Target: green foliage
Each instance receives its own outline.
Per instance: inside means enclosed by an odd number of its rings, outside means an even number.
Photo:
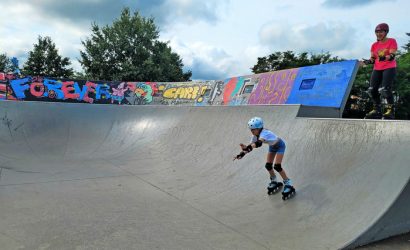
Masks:
[[[405,49],[405,50],[408,54],[410,51],[410,41],[405,45],[401,47],[404,49]],[[410,36],[410,33],[406,33],[407,36]]]
[[[397,70],[396,90],[398,94],[398,100],[396,113],[396,117],[400,119],[410,119],[410,62],[410,50],[407,53],[400,56],[397,60],[398,65]]]
[[[368,65],[363,67],[359,67],[359,68],[350,93],[343,113],[343,117],[348,118],[364,118],[365,114],[369,111],[372,105],[368,91],[371,74],[373,69],[372,65]]]
[[[59,55],[55,45],[50,37],[44,37],[38,36],[38,43],[34,45],[34,49],[29,52],[28,60],[26,62],[23,68],[23,74],[27,75],[38,76],[46,76],[60,78],[66,78],[71,77],[73,73],[72,69],[67,67],[72,64],[71,63],[68,57],[63,57]]]
[[[88,75],[83,72],[78,71],[74,71],[73,75],[72,76],[73,79],[78,80],[87,80],[91,79]]]
[[[4,72],[9,73],[7,72],[13,71],[13,66],[11,62],[10,58],[7,57],[7,54],[0,54],[0,72]]]
[[[311,54],[304,52],[296,55],[293,51],[287,51],[283,52],[276,52],[268,56],[264,57],[259,57],[257,64],[252,67],[252,72],[256,74],[265,72],[274,71],[292,68],[296,68],[300,67],[320,64],[339,61],[344,60],[337,57],[332,57],[329,53]]]
[[[80,62],[84,68],[86,74],[95,79],[106,80],[137,81],[188,81],[192,74],[190,71],[183,73],[182,68],[183,66],[182,61],[178,54],[172,52],[167,43],[158,41],[159,33],[153,18],[144,18],[137,12],[131,15],[129,8],[124,8],[119,19],[116,19],[111,26],[105,26],[100,28],[96,23],[92,24],[92,33],[91,37],[82,42],[85,51],[80,51],[81,57]]]

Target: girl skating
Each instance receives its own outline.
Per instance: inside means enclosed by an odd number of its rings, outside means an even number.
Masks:
[[[294,196],[296,192],[291,182],[281,164],[283,159],[286,147],[285,142],[271,131],[263,127],[263,121],[260,117],[255,117],[250,119],[248,123],[248,127],[251,131],[252,135],[251,141],[249,145],[240,144],[242,151],[233,159],[242,159],[246,154],[251,152],[255,148],[261,147],[263,143],[268,144],[269,146],[265,167],[268,171],[270,175],[270,182],[267,188],[269,195],[278,192],[282,187],[284,185],[282,193],[282,199],[285,200]],[[278,181],[274,171],[277,171],[281,177],[284,183]]]

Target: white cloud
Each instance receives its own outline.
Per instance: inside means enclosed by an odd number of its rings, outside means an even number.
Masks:
[[[156,9],[155,14],[156,18],[160,21],[162,25],[168,26],[169,23],[181,22],[186,22],[191,24],[200,21],[205,21],[215,25],[219,18],[218,14],[220,10],[225,8],[229,0],[209,0],[205,1],[199,0],[166,0],[163,4]]]
[[[10,57],[18,57],[21,68],[23,66],[28,56],[28,52],[32,50],[35,43],[37,43],[38,36],[49,36],[55,44],[57,49],[59,50],[59,54],[65,57],[69,57],[72,63],[72,67],[78,71],[82,69],[76,58],[79,57],[79,50],[81,47],[81,38],[86,36],[88,31],[88,27],[77,26],[67,20],[51,21],[43,16],[39,15],[35,6],[24,2],[17,2],[8,11],[8,15],[12,17],[3,19],[0,28],[0,32],[4,38],[0,40],[0,47],[2,50],[0,53],[6,53]]]
[[[358,6],[364,6],[378,2],[391,2],[396,0],[326,0],[323,4],[323,6],[327,7],[340,8],[350,8]]]
[[[253,66],[257,64],[257,61],[258,57],[263,57],[268,55],[273,52],[271,52],[266,46],[257,45],[253,45],[255,46],[250,46],[246,47],[241,56],[241,59],[238,64],[238,71],[233,74],[232,76],[236,76],[252,74],[251,69]]]
[[[0,40],[0,53],[6,53],[10,57],[14,56],[19,57],[21,67],[26,60],[29,52],[37,41],[38,36],[50,36],[62,56],[70,57],[74,70],[81,71],[81,66],[78,61],[80,55],[79,50],[83,48],[81,41],[87,38],[90,34],[91,21],[95,21],[100,24],[110,23],[119,16],[121,8],[128,6],[137,10],[146,17],[154,16],[159,28],[169,28],[175,23],[187,23],[192,24],[202,21],[213,24],[218,20],[218,12],[225,7],[229,0],[220,1],[216,0],[205,1],[195,0],[157,0],[137,2],[122,0],[114,2],[107,0],[89,0],[85,1],[75,0],[71,3],[46,0],[39,0],[35,4],[28,0],[5,0],[0,3],[0,8],[7,9],[7,18],[3,18],[0,27],[0,32],[4,38]],[[218,50],[208,50],[213,55],[208,56],[192,57],[191,65],[196,65],[203,70],[204,66],[214,66],[214,58],[218,58]],[[201,45],[194,45],[193,50],[196,46],[204,47]],[[96,11],[88,11],[92,8]]]
[[[231,76],[235,76],[234,73],[238,71],[238,66],[234,58],[222,49],[200,42],[190,43],[188,44],[175,37],[170,39],[170,45],[175,52],[180,55],[187,70],[191,70],[193,74],[192,79],[196,80],[203,79],[201,80],[224,79]]]
[[[321,22],[309,25],[303,24],[292,25],[282,22],[279,26],[279,23],[271,22],[264,25],[261,29],[259,35],[261,44],[266,46],[274,51],[282,51],[289,50],[299,52],[310,52],[314,53],[329,52],[336,55],[340,52],[348,50],[356,45],[354,43],[357,31],[350,25],[342,22]]]
[[[279,51],[291,50],[295,52],[329,52],[333,55],[345,58],[357,58],[368,57],[370,46],[374,39],[373,29],[377,23],[386,22],[391,26],[390,36],[396,38],[400,46],[408,42],[406,20],[408,13],[409,1],[401,0],[368,0],[360,2],[365,6],[355,6],[360,1],[324,0],[281,2],[266,0],[252,2],[241,0],[149,0],[136,1],[130,0],[74,0],[66,1],[40,0],[0,0],[0,8],[7,11],[1,20],[0,31],[2,35],[0,42],[0,53],[6,53],[10,56],[16,56],[22,64],[39,36],[50,36],[63,56],[70,57],[74,69],[81,70],[78,60],[80,51],[83,47],[80,41],[91,35],[90,27],[93,20],[99,25],[111,24],[114,19],[118,17],[122,8],[128,6],[132,11],[137,10],[145,17],[154,17],[160,30],[160,39],[170,40],[173,51],[180,55],[185,65],[185,70],[192,69],[194,78],[217,79],[251,73],[250,68],[257,62],[257,58]],[[381,9],[389,8],[389,6],[400,6],[390,15],[374,15]],[[334,7],[324,8],[325,3]]]

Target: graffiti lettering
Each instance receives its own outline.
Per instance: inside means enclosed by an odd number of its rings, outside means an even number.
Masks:
[[[12,86],[13,91],[18,99],[22,99],[26,98],[25,91],[29,89],[30,88],[28,84],[27,83],[31,80],[28,78],[23,78],[21,79],[13,80],[10,82],[11,88]]]
[[[103,96],[105,97],[110,96],[108,91],[108,87],[103,85],[98,88],[96,84],[92,82],[88,82],[81,88],[78,83],[73,81],[67,81],[63,82],[55,80],[48,79],[44,79],[44,82],[40,82],[36,81],[31,82],[31,78],[24,78],[10,81],[11,88],[17,99],[25,99],[28,93],[32,96],[38,98],[48,98],[62,100],[82,100],[86,102],[93,103],[94,100],[95,99],[89,96],[95,95],[99,97]],[[97,89],[100,92],[96,93]]]
[[[109,86],[106,84],[97,84],[96,89],[96,98],[97,100],[104,99],[109,99],[111,98],[111,94],[109,90],[110,90],[110,86]]]
[[[197,86],[191,86],[175,87],[164,90],[163,97],[169,99],[184,99],[195,100],[199,97],[202,101],[202,97],[206,91],[208,87],[206,86],[199,86],[195,85]],[[198,101],[200,102],[199,98]]]
[[[83,99],[85,101],[91,103],[93,103],[94,99],[89,97],[90,94],[95,94],[96,90],[96,84],[92,82],[87,82],[85,86],[86,86],[86,93]]]
[[[6,100],[5,99],[7,98],[7,85],[4,83],[0,83],[0,99]]]
[[[79,93],[75,93],[74,82],[72,81],[62,82],[62,90],[64,94],[64,98],[67,99],[78,99],[79,97]]]
[[[52,80],[48,79],[45,79],[44,82],[44,86],[46,87],[46,91],[44,92],[44,96],[46,97],[58,99],[64,99],[64,94],[62,90],[61,91],[62,85],[61,81]]]
[[[30,87],[30,91],[32,95],[38,98],[43,96],[45,89],[43,83],[37,82],[33,82]]]

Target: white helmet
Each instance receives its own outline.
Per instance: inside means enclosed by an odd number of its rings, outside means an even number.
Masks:
[[[263,128],[263,122],[262,118],[258,117],[254,117],[250,119],[248,123],[248,128],[251,129],[256,129]]]

